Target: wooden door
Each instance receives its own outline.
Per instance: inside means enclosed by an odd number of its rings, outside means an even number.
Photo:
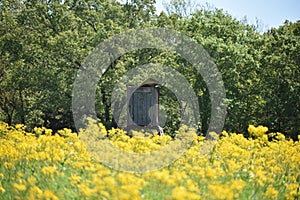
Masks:
[[[129,90],[129,95],[131,94],[129,101],[128,115],[128,125],[149,126],[156,126],[158,123],[158,92],[156,88],[152,87],[148,86],[150,87],[140,87],[136,89],[137,88],[130,87]]]

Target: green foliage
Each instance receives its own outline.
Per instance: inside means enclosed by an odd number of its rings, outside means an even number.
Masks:
[[[299,21],[296,23],[286,22],[285,24],[277,29],[272,29],[263,35],[265,43],[262,62],[264,67],[264,70],[261,79],[264,90],[263,91],[266,102],[266,113],[269,114],[264,116],[264,123],[268,125],[274,130],[284,130],[284,132],[290,136],[295,137],[300,128],[299,124],[300,114],[299,116],[300,106],[299,100],[300,98],[300,82],[299,78],[300,72],[300,62],[299,57],[300,45],[299,40],[300,36],[298,32],[300,25]]]
[[[55,130],[65,127],[75,129],[72,118],[71,103],[73,83],[77,72],[86,57],[93,48],[106,39],[125,30],[148,27],[162,27],[179,31],[192,38],[207,50],[221,72],[226,90],[227,114],[225,129],[232,131],[245,132],[249,124],[265,124],[273,131],[280,131],[294,138],[300,130],[299,122],[300,118],[300,88],[299,75],[300,29],[299,21],[295,23],[287,22],[277,29],[274,28],[260,35],[254,26],[247,25],[221,10],[212,8],[200,7],[191,1],[185,2],[172,0],[168,6],[170,12],[155,15],[154,0],[134,0],[124,3],[108,0],[77,0],[59,1],[3,0],[0,5],[0,118],[10,124],[25,123],[29,129],[40,124]],[[114,86],[127,71],[139,65],[150,63],[160,63],[172,67],[182,74],[189,82],[198,97],[200,118],[199,123],[200,132],[206,132],[210,121],[210,98],[208,89],[200,74],[186,61],[174,53],[151,49],[143,49],[125,54],[115,60],[101,79],[97,87],[96,108],[98,117],[107,127],[114,126],[113,112],[111,108],[111,94]],[[161,108],[167,115],[165,131],[173,133],[181,119],[178,113],[178,103],[174,95],[166,89],[162,89]]]

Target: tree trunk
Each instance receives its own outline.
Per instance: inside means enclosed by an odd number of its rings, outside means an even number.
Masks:
[[[110,122],[110,115],[109,111],[110,109],[110,105],[108,101],[107,103],[106,93],[104,88],[101,88],[102,100],[102,102],[105,107],[104,110],[105,108],[104,112],[105,110],[105,117],[104,115],[105,119],[105,122],[108,123]]]
[[[23,91],[19,90],[19,94],[20,104],[20,113],[21,123],[24,124],[25,124],[25,120],[24,105],[24,101],[23,97],[22,92]]]

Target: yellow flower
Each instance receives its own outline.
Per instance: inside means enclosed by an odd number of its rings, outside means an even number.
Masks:
[[[274,188],[275,187],[269,186],[263,195],[264,196],[267,198],[274,199],[276,199],[278,195],[279,191]]]
[[[285,140],[285,136],[281,133],[277,133],[275,137],[277,139],[280,141],[284,141]]]
[[[119,194],[117,198],[117,199],[122,200],[129,200],[133,199],[130,193],[126,192],[123,192]]]
[[[49,190],[45,190],[43,193],[43,195],[44,199],[51,200],[58,200],[59,199],[53,192]]]
[[[221,135],[225,137],[228,137],[230,135],[226,132],[228,131],[222,131]]]
[[[4,167],[7,169],[12,169],[14,167],[14,163],[10,162],[4,162]]]
[[[94,190],[90,188],[87,184],[81,183],[82,184],[78,184],[77,188],[78,186],[79,190],[84,197],[90,197],[94,192]]]
[[[17,175],[19,178],[23,177],[24,174],[23,173],[19,171],[18,173],[17,171]]]
[[[36,136],[41,136],[39,135],[45,134],[47,136],[51,136],[52,134],[52,130],[50,129],[48,129],[44,127],[35,127],[34,130]]]
[[[110,199],[111,199],[110,196],[109,192],[105,191],[102,191],[101,189],[100,194],[101,195],[105,197],[103,198]]]
[[[50,166],[45,166],[47,167],[43,167],[41,171],[42,171],[43,174],[48,175],[53,175],[56,171],[57,173],[57,171],[56,167]]]
[[[211,178],[209,179],[214,179],[215,178],[217,174],[216,175],[216,170],[210,167],[209,166],[206,170],[206,177]]]
[[[228,184],[225,185],[221,183],[219,184],[213,184],[215,185],[210,184],[209,183],[208,188],[212,195],[211,198],[214,199],[230,200],[234,198],[234,190],[233,192],[232,188],[228,187]]]
[[[240,194],[243,190],[244,186],[245,188],[246,183],[242,180],[233,180],[229,183],[229,187],[233,190],[234,190],[234,197],[237,198],[238,198]]]
[[[259,191],[256,195],[258,199],[274,199],[278,198],[295,199],[299,193],[299,181],[300,143],[285,139],[284,135],[279,133],[266,134],[268,129],[262,126],[255,127],[251,125],[247,128],[252,137],[246,138],[241,134],[223,132],[222,137],[212,143],[208,143],[203,136],[197,136],[193,138],[194,142],[178,159],[167,167],[158,170],[145,173],[129,173],[113,170],[103,165],[94,158],[77,136],[67,129],[63,129],[59,133],[65,137],[57,135],[51,136],[52,131],[44,128],[35,128],[36,132],[42,132],[38,138],[31,133],[26,132],[23,125],[19,125],[15,128],[0,122],[0,167],[0,196],[6,197],[10,195],[20,199],[26,198],[30,200],[41,199],[66,199],[70,198],[81,199],[175,199],[238,199],[244,196],[243,192],[246,185],[248,190]],[[174,139],[167,135],[161,136],[156,134],[145,137],[130,137],[123,131],[119,129],[106,130],[104,126],[95,122],[92,127],[82,132],[86,142],[96,143],[92,148],[103,148],[103,146],[97,146],[97,139],[104,140],[109,144],[130,152],[152,152],[162,149],[167,145],[177,147],[181,140],[187,139],[186,132],[190,132],[191,137],[196,132],[184,126],[180,129],[181,136]],[[135,161],[122,157],[119,162],[128,163],[135,167],[147,167],[147,163],[142,160]],[[65,188],[50,187],[54,190],[41,190],[46,185],[53,185],[59,182],[65,176],[69,177]],[[161,154],[154,159],[159,159],[163,162],[168,162],[168,158],[175,152],[171,151]],[[35,169],[34,176],[29,176],[23,171],[24,167]],[[268,135],[277,139],[273,141],[268,142]],[[264,193],[260,192],[265,185],[269,186]],[[111,151],[107,156],[112,158],[116,157]],[[44,174],[51,176],[41,180]],[[37,182],[36,177],[40,177]],[[271,186],[276,184],[276,188]]]
[[[112,177],[111,176],[103,178],[103,183],[104,181],[105,185],[109,186],[113,186],[116,185],[116,180]]]
[[[65,128],[61,130],[58,130],[57,132],[60,136],[67,137],[72,136],[72,130],[70,129]]]
[[[33,187],[30,187],[29,191],[29,195],[28,199],[33,200],[37,199],[41,199],[42,197],[43,192],[40,188],[36,186],[31,186]]]
[[[286,190],[287,188],[287,193],[285,197],[288,199],[294,199],[296,196],[298,192],[299,189],[300,191],[300,185],[296,183],[291,183],[293,184],[285,184]]]
[[[26,189],[26,185],[22,184],[14,183],[13,186],[16,190],[21,191],[25,191]]]
[[[167,199],[178,200],[188,199],[191,200],[196,200],[200,199],[200,195],[194,192],[191,192],[187,191],[185,187],[181,186],[179,186],[175,187],[172,191],[171,197],[170,197]]]
[[[19,130],[24,131],[26,128],[27,127],[23,124],[16,124],[15,127],[18,131]]]
[[[81,177],[76,175],[72,175],[69,179],[72,185],[75,185],[80,182],[81,178]]]
[[[199,190],[197,183],[196,183],[190,179],[188,179],[187,182],[187,188],[189,191],[196,192]]]
[[[0,192],[3,193],[5,192],[5,190],[2,185],[0,181]]]
[[[29,184],[33,186],[34,184],[35,186],[36,178],[32,176],[27,179]]]
[[[267,133],[268,129],[267,127],[261,126],[256,127],[252,125],[249,125],[248,130],[248,131],[252,137],[257,138],[263,137],[263,135]]]

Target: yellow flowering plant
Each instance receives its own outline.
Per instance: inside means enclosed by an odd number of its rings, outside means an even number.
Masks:
[[[121,171],[109,167],[98,161],[96,157],[87,150],[83,141],[78,138],[77,134],[68,129],[63,129],[54,134],[50,129],[42,128],[35,128],[32,133],[26,131],[23,125],[10,126],[0,122],[0,199],[151,199],[295,199],[300,198],[300,170],[299,166],[300,160],[300,142],[286,139],[282,133],[268,133],[268,128],[261,126],[249,126],[250,138],[246,138],[241,134],[223,132],[221,136],[213,141],[208,141],[202,136],[196,135],[194,130],[182,127],[177,138],[184,139],[186,133],[194,137],[192,144],[178,159],[168,166],[152,171],[141,173],[133,173]],[[123,130],[117,129],[106,130],[101,123],[100,126],[92,126],[85,130],[93,133],[93,139],[105,139],[112,145],[129,152],[142,153],[149,153],[157,151],[177,142],[175,138],[166,135],[162,136],[155,134],[144,137],[137,136],[129,137]],[[128,160],[123,160],[134,166],[147,167],[145,163]],[[157,159],[169,159],[167,154],[157,157]],[[273,136],[273,140],[266,140],[264,135]]]

